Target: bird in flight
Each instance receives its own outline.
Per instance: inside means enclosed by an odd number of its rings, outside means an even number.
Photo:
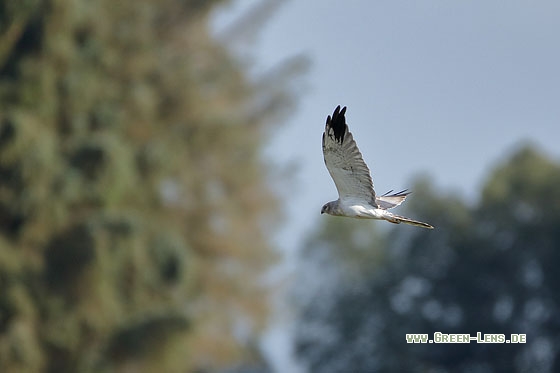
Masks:
[[[388,210],[400,205],[410,193],[407,189],[394,194],[392,190],[380,196],[376,196],[370,172],[347,126],[345,117],[346,107],[341,110],[339,105],[331,116],[327,117],[325,129],[322,139],[323,154],[326,166],[336,186],[339,196],[338,200],[329,202],[322,207],[321,214],[326,213],[331,215],[357,218],[385,220],[395,224],[404,223],[424,228],[433,229],[431,225],[392,213]]]

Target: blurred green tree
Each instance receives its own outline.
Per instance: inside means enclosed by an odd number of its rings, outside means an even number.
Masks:
[[[294,69],[272,76],[273,85],[249,81],[243,67],[225,46],[211,37],[208,24],[210,11],[224,1],[168,0],[117,1],[55,0],[2,1],[0,5],[0,366],[1,372],[176,371],[213,370],[255,358],[254,341],[267,316],[267,297],[260,276],[275,259],[266,234],[278,216],[277,202],[266,182],[267,174],[260,152],[271,122],[286,105],[289,93],[284,80]]]
[[[398,372],[554,372],[560,370],[560,300],[558,292],[560,277],[557,267],[560,261],[560,166],[530,147],[522,147],[506,162],[495,169],[483,189],[478,206],[468,206],[455,197],[436,192],[426,180],[418,180],[413,197],[407,204],[416,216],[434,223],[434,232],[398,226],[359,245],[347,236],[369,237],[372,226],[352,224],[337,218],[326,219],[324,227],[310,241],[304,252],[303,276],[312,277],[306,283],[315,284],[294,294],[300,310],[296,349],[298,356],[315,372]],[[527,344],[406,344],[406,333],[426,333],[433,337],[433,332],[452,333],[504,333],[508,338],[511,333],[527,333]],[[349,263],[356,262],[353,252],[369,250],[376,260],[371,262],[369,271],[360,270],[358,275]],[[309,272],[312,267],[330,269],[326,272]],[[340,281],[339,277],[347,278],[353,272],[352,281]]]

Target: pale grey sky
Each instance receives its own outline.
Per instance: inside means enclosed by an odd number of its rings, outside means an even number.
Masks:
[[[293,188],[285,226],[279,235],[278,244],[289,250],[298,244],[303,234],[321,219],[320,210],[323,203],[336,198],[336,190],[323,163],[320,141],[325,119],[338,104],[348,106],[347,119],[358,145],[371,169],[377,192],[407,188],[415,175],[425,173],[431,176],[438,187],[455,190],[471,200],[477,197],[477,193],[491,167],[522,141],[530,140],[555,157],[560,156],[560,1],[506,1],[481,0],[459,1],[435,0],[411,1],[356,1],[309,0],[305,1],[285,1],[259,32],[248,49],[254,62],[253,73],[265,70],[291,55],[305,53],[312,62],[297,110],[276,133],[266,152],[284,162],[294,161],[299,168]],[[214,20],[218,30],[259,0],[231,2]]]
[[[434,0],[410,1],[375,1],[291,0],[284,3],[256,36],[248,50],[254,62],[251,71],[256,75],[291,55],[305,53],[312,62],[297,110],[276,133],[265,153],[279,160],[281,164],[295,163],[299,166],[287,207],[286,223],[278,235],[277,245],[292,255],[307,232],[321,220],[320,209],[324,203],[337,198],[336,189],[323,163],[321,148],[321,136],[326,116],[339,104],[348,106],[347,119],[358,145],[372,171],[377,192],[410,187],[414,175],[428,174],[439,189],[456,191],[472,202],[477,198],[479,189],[493,166],[503,159],[521,143],[532,142],[556,159],[560,158],[560,1]],[[214,18],[215,29],[219,31],[259,0],[234,1]],[[277,352],[273,359],[286,359],[286,352]],[[276,361],[279,370],[296,371]],[[278,339],[285,338],[286,334],[279,330]],[[273,332],[270,343],[276,343]]]

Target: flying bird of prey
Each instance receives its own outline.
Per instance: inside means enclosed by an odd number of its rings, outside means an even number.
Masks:
[[[338,200],[326,203],[322,208],[321,212],[336,216],[341,216],[357,218],[385,220],[396,224],[405,223],[416,226],[432,229],[433,227],[429,224],[391,213],[387,210],[400,205],[410,193],[407,189],[394,194],[392,190],[380,196],[376,196],[370,172],[347,126],[345,117],[346,107],[341,110],[339,105],[331,116],[327,117],[325,130],[322,140],[323,153],[326,166],[336,186],[339,196]]]

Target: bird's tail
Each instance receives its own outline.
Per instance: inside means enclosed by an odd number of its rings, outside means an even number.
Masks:
[[[384,214],[383,219],[395,224],[405,223],[408,224],[412,225],[429,229],[433,229],[434,227],[432,225],[405,217],[391,213],[387,211],[387,212],[388,213]]]

